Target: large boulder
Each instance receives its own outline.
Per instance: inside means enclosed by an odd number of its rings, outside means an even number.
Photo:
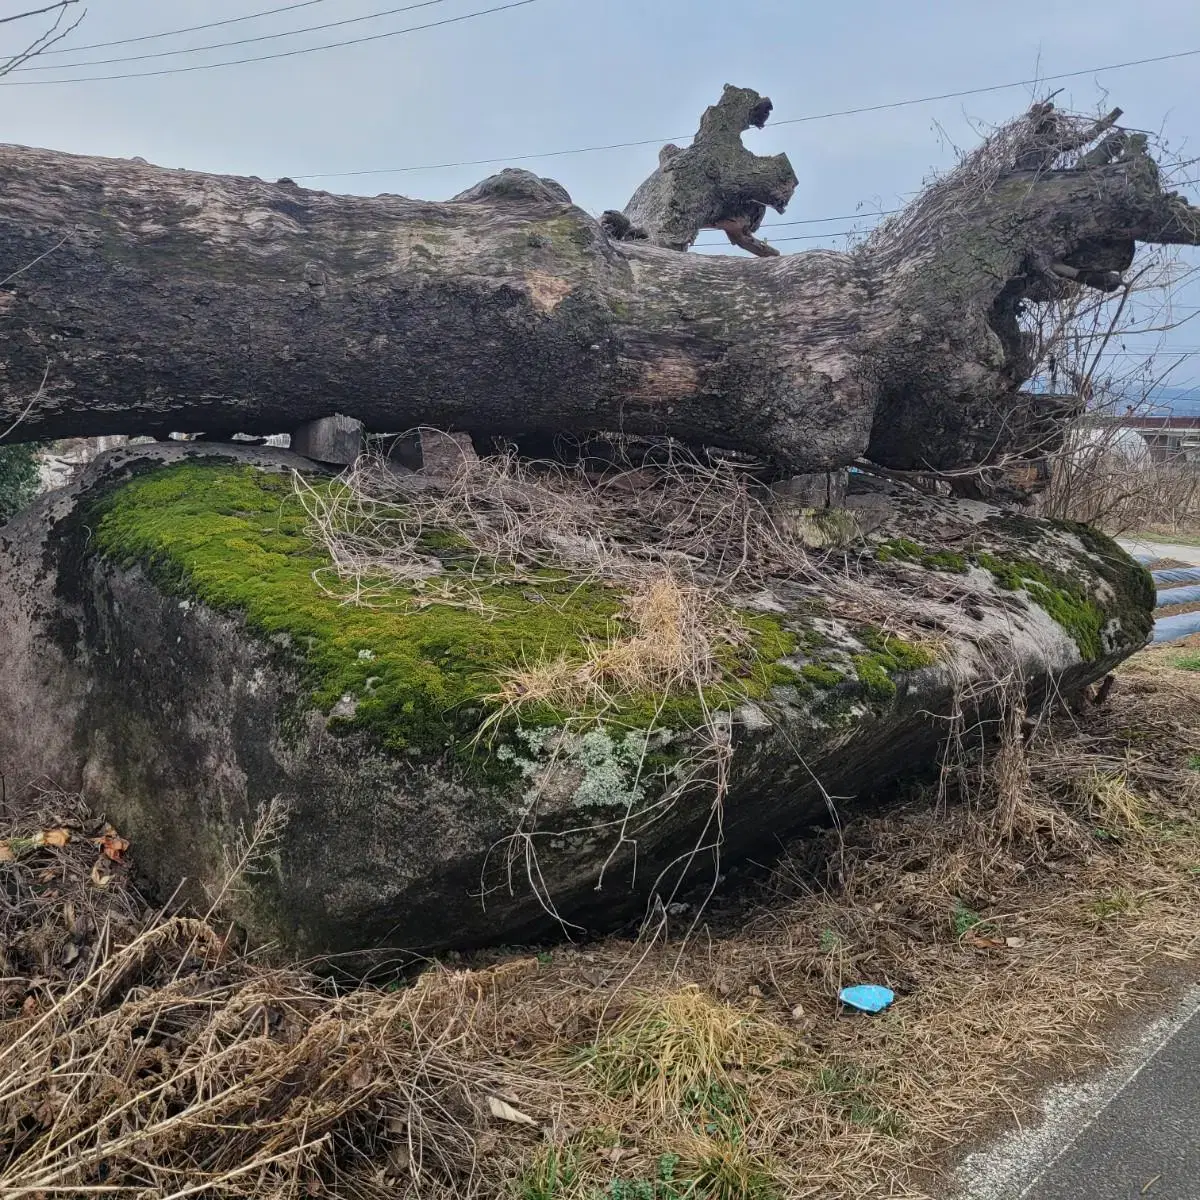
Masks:
[[[1057,525],[855,479],[844,529],[804,578],[771,582],[728,600],[735,630],[703,687],[620,697],[570,713],[546,698],[522,704],[514,673],[533,663],[577,661],[623,626],[622,586],[555,575],[487,580],[476,605],[452,600],[439,583],[475,569],[452,533],[428,530],[429,577],[414,582],[403,603],[354,604],[321,584],[329,562],[297,494],[296,471],[317,494],[340,485],[287,452],[164,444],[123,448],[92,464],[75,484],[44,497],[0,533],[0,768],[10,785],[40,781],[80,792],[133,840],[137,869],[165,897],[180,885],[197,905],[219,902],[258,939],[271,939],[297,954],[356,953],[386,946],[419,951],[537,938],[561,919],[594,929],[629,918],[657,898],[669,903],[679,882],[755,854],[935,763],[955,712],[987,717],[1019,688],[1027,702],[1078,691],[1147,641],[1154,598],[1149,576],[1108,539],[1085,528]],[[257,824],[263,836],[250,870],[225,886]]]

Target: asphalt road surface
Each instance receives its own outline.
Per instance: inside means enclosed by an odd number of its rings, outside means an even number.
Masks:
[[[956,1177],[952,1194],[956,1200],[1200,1200],[1200,988],[1193,988],[1170,1016],[1143,1027],[1117,1054],[1113,1066],[1098,1076],[1052,1089],[1046,1098],[1042,1123],[1004,1136],[970,1156]]]

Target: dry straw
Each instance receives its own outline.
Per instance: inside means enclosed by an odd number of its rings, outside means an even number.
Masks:
[[[650,1194],[657,1200],[794,1200],[815,1196],[917,1197],[935,1194],[948,1150],[1026,1106],[1039,1078],[1104,1052],[1102,1017],[1167,987],[1172,968],[1194,963],[1200,936],[1198,895],[1200,695],[1197,649],[1152,651],[1124,666],[1105,706],[1060,713],[1002,747],[1010,765],[971,755],[963,766],[968,792],[953,791],[939,813],[928,796],[793,848],[757,895],[708,923],[689,943],[612,941],[545,954],[428,968],[413,984],[341,990],[328,979],[239,951],[217,925],[147,912],[120,878],[98,888],[88,842],[39,846],[0,866],[6,900],[5,1020],[0,1041],[0,1194],[7,1196],[505,1198],[512,1200],[597,1200]],[[891,1015],[872,1020],[839,1014],[836,989],[862,979],[888,983],[899,995]],[[87,830],[83,814],[52,793],[15,835],[55,821]]]

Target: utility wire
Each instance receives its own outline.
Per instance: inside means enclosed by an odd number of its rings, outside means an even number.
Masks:
[[[1090,75],[1095,73],[1200,56],[1200,48],[1170,54],[1103,65],[1087,69],[897,101],[771,121],[771,127],[811,122],[923,104],[947,99],[987,93]],[[545,152],[409,166],[320,173],[292,176],[296,179],[341,178],[449,169],[470,166],[482,166],[564,156],[677,142],[690,139],[693,135],[688,134],[595,145]]]
[[[881,217],[895,214],[904,210],[898,208],[890,210],[881,210],[827,217],[802,219],[797,220],[768,222],[764,223],[763,228],[771,227],[775,228],[779,227],[832,222],[844,220],[860,220],[866,218]]]
[[[46,64],[22,67],[14,70],[13,74],[38,71],[52,71],[149,60],[210,51],[269,41],[383,18],[443,3],[447,0],[419,0],[404,6],[288,31],[265,34],[185,49],[167,50],[129,56],[60,64]]]
[[[47,14],[69,7],[79,0],[55,0],[42,8],[24,11],[10,16],[0,17],[0,25],[7,24]]]
[[[136,43],[170,37],[243,22],[309,7],[326,2],[328,0],[299,0],[299,2],[244,15],[162,32],[42,52],[41,57],[55,56]]]
[[[315,46],[221,62],[160,69],[142,72],[47,80],[16,80],[9,75],[0,80],[0,87],[49,86],[60,84],[145,78],[189,73],[231,66],[284,59],[342,47],[375,42],[415,32],[463,22],[480,17],[523,7],[538,2],[538,0],[512,0],[505,4],[411,27]]]
[[[848,235],[857,236],[868,231],[848,230],[834,231],[822,234],[796,235],[770,239],[772,244],[777,244],[800,241],[824,240]],[[732,245],[727,240],[723,239],[708,241],[699,241],[693,244],[699,246],[713,246]]]
[[[1043,83],[1081,77],[1101,72],[1172,61],[1200,55],[1200,48],[1104,65],[1091,68],[975,88],[954,91],[901,101],[859,107],[774,121],[772,125],[786,125],[868,113],[981,94],[1025,86],[1039,86]]]

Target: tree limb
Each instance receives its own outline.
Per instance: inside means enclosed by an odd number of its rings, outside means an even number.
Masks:
[[[706,110],[691,145],[685,149],[669,144],[660,151],[659,167],[635,192],[623,214],[632,229],[641,231],[653,244],[680,251],[689,249],[702,228],[722,228],[733,242],[761,256],[779,253],[754,237],[769,205],[782,214],[798,182],[786,155],[759,157],[743,147],[740,134],[752,127],[762,128],[772,109],[771,101],[752,90],[726,85],[720,102]]]
[[[797,474],[841,468],[861,456],[895,470],[954,471],[1052,450],[1066,418],[1021,391],[1035,366],[1020,315],[1066,288],[1118,285],[1140,242],[1200,244],[1200,211],[1164,188],[1144,142],[1129,134],[1117,160],[1036,170],[1017,169],[1031,138],[1028,115],[1002,130],[851,252],[818,251],[759,260],[678,253],[663,246],[672,195],[684,208],[686,171],[664,170],[650,193],[669,196],[649,237],[636,239],[638,204],[596,222],[555,181],[508,169],[443,204],[392,197],[339,197],[295,186],[0,146],[0,268],[39,262],[0,287],[0,427],[19,415],[49,362],[50,379],[16,435],[29,438],[180,431],[269,435],[339,412],[381,433],[428,425],[514,440],[622,432],[740,451]],[[766,101],[743,89],[728,89],[702,121],[696,160],[716,147],[776,181],[781,204],[796,184],[785,159],[757,159],[740,147],[740,130],[765,118]],[[1062,146],[1096,125],[1064,116],[1055,135]],[[708,199],[731,203],[718,170]],[[695,237],[695,205],[682,240]],[[731,229],[744,240],[753,221]]]

